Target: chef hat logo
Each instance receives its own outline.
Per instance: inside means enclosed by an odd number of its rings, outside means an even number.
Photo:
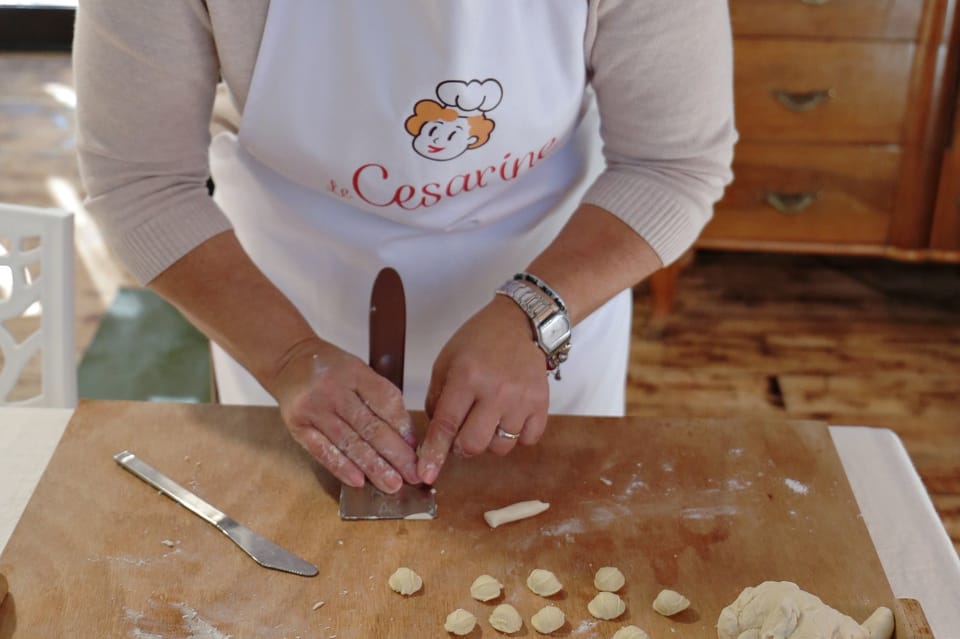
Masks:
[[[437,86],[436,93],[440,101],[447,106],[454,107],[463,112],[479,111],[484,112],[491,111],[499,105],[503,95],[502,87],[497,80],[491,78],[482,81],[476,80],[471,80],[467,82],[454,80],[442,82]]]
[[[478,148],[487,143],[496,124],[487,114],[499,105],[503,96],[502,86],[496,79],[489,78],[485,80],[449,80],[439,83],[436,87],[437,100],[428,99],[420,100],[414,105],[413,114],[406,119],[404,128],[413,138],[412,145],[416,153],[429,160],[444,161],[455,159],[467,151]]]

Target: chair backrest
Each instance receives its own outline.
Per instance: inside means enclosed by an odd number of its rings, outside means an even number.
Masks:
[[[75,346],[73,214],[65,211],[0,203],[0,356],[0,405],[56,407],[72,408],[77,403],[77,374]],[[24,384],[21,378],[28,366],[39,358],[40,366],[40,386],[38,394],[29,394],[35,384]]]

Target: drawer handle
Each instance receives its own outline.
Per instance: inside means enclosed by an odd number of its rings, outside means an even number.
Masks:
[[[816,6],[821,6],[827,4],[831,0],[799,0],[804,4]]]
[[[818,192],[805,192],[791,193],[775,191],[769,191],[764,193],[764,199],[765,203],[780,212],[789,215],[795,215],[802,212],[808,208],[814,203],[818,196]]]
[[[776,99],[787,108],[795,112],[803,112],[808,111],[816,107],[823,102],[833,97],[834,93],[833,89],[826,89],[807,92],[792,92],[784,90],[776,90],[772,93]]]

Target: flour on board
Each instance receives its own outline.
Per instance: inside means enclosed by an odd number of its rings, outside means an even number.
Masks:
[[[797,480],[790,478],[786,478],[784,481],[787,487],[797,494],[807,494],[809,490],[807,485]]]

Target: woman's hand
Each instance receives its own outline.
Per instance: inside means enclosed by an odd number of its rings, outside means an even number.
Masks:
[[[434,482],[450,450],[465,456],[476,455],[488,450],[501,456],[509,453],[518,442],[527,445],[534,444],[541,438],[546,425],[549,394],[544,354],[533,341],[529,320],[513,301],[497,295],[493,300],[463,325],[446,344],[434,364],[426,408],[430,421],[425,439],[421,447],[417,473],[428,485]]]
[[[384,492],[396,492],[404,482],[421,483],[416,469],[415,436],[411,419],[405,408],[401,391],[359,359],[332,345],[315,339],[299,344],[288,352],[272,379],[268,389],[278,401],[284,421],[293,438],[340,480],[348,485],[363,486],[365,476]]]

